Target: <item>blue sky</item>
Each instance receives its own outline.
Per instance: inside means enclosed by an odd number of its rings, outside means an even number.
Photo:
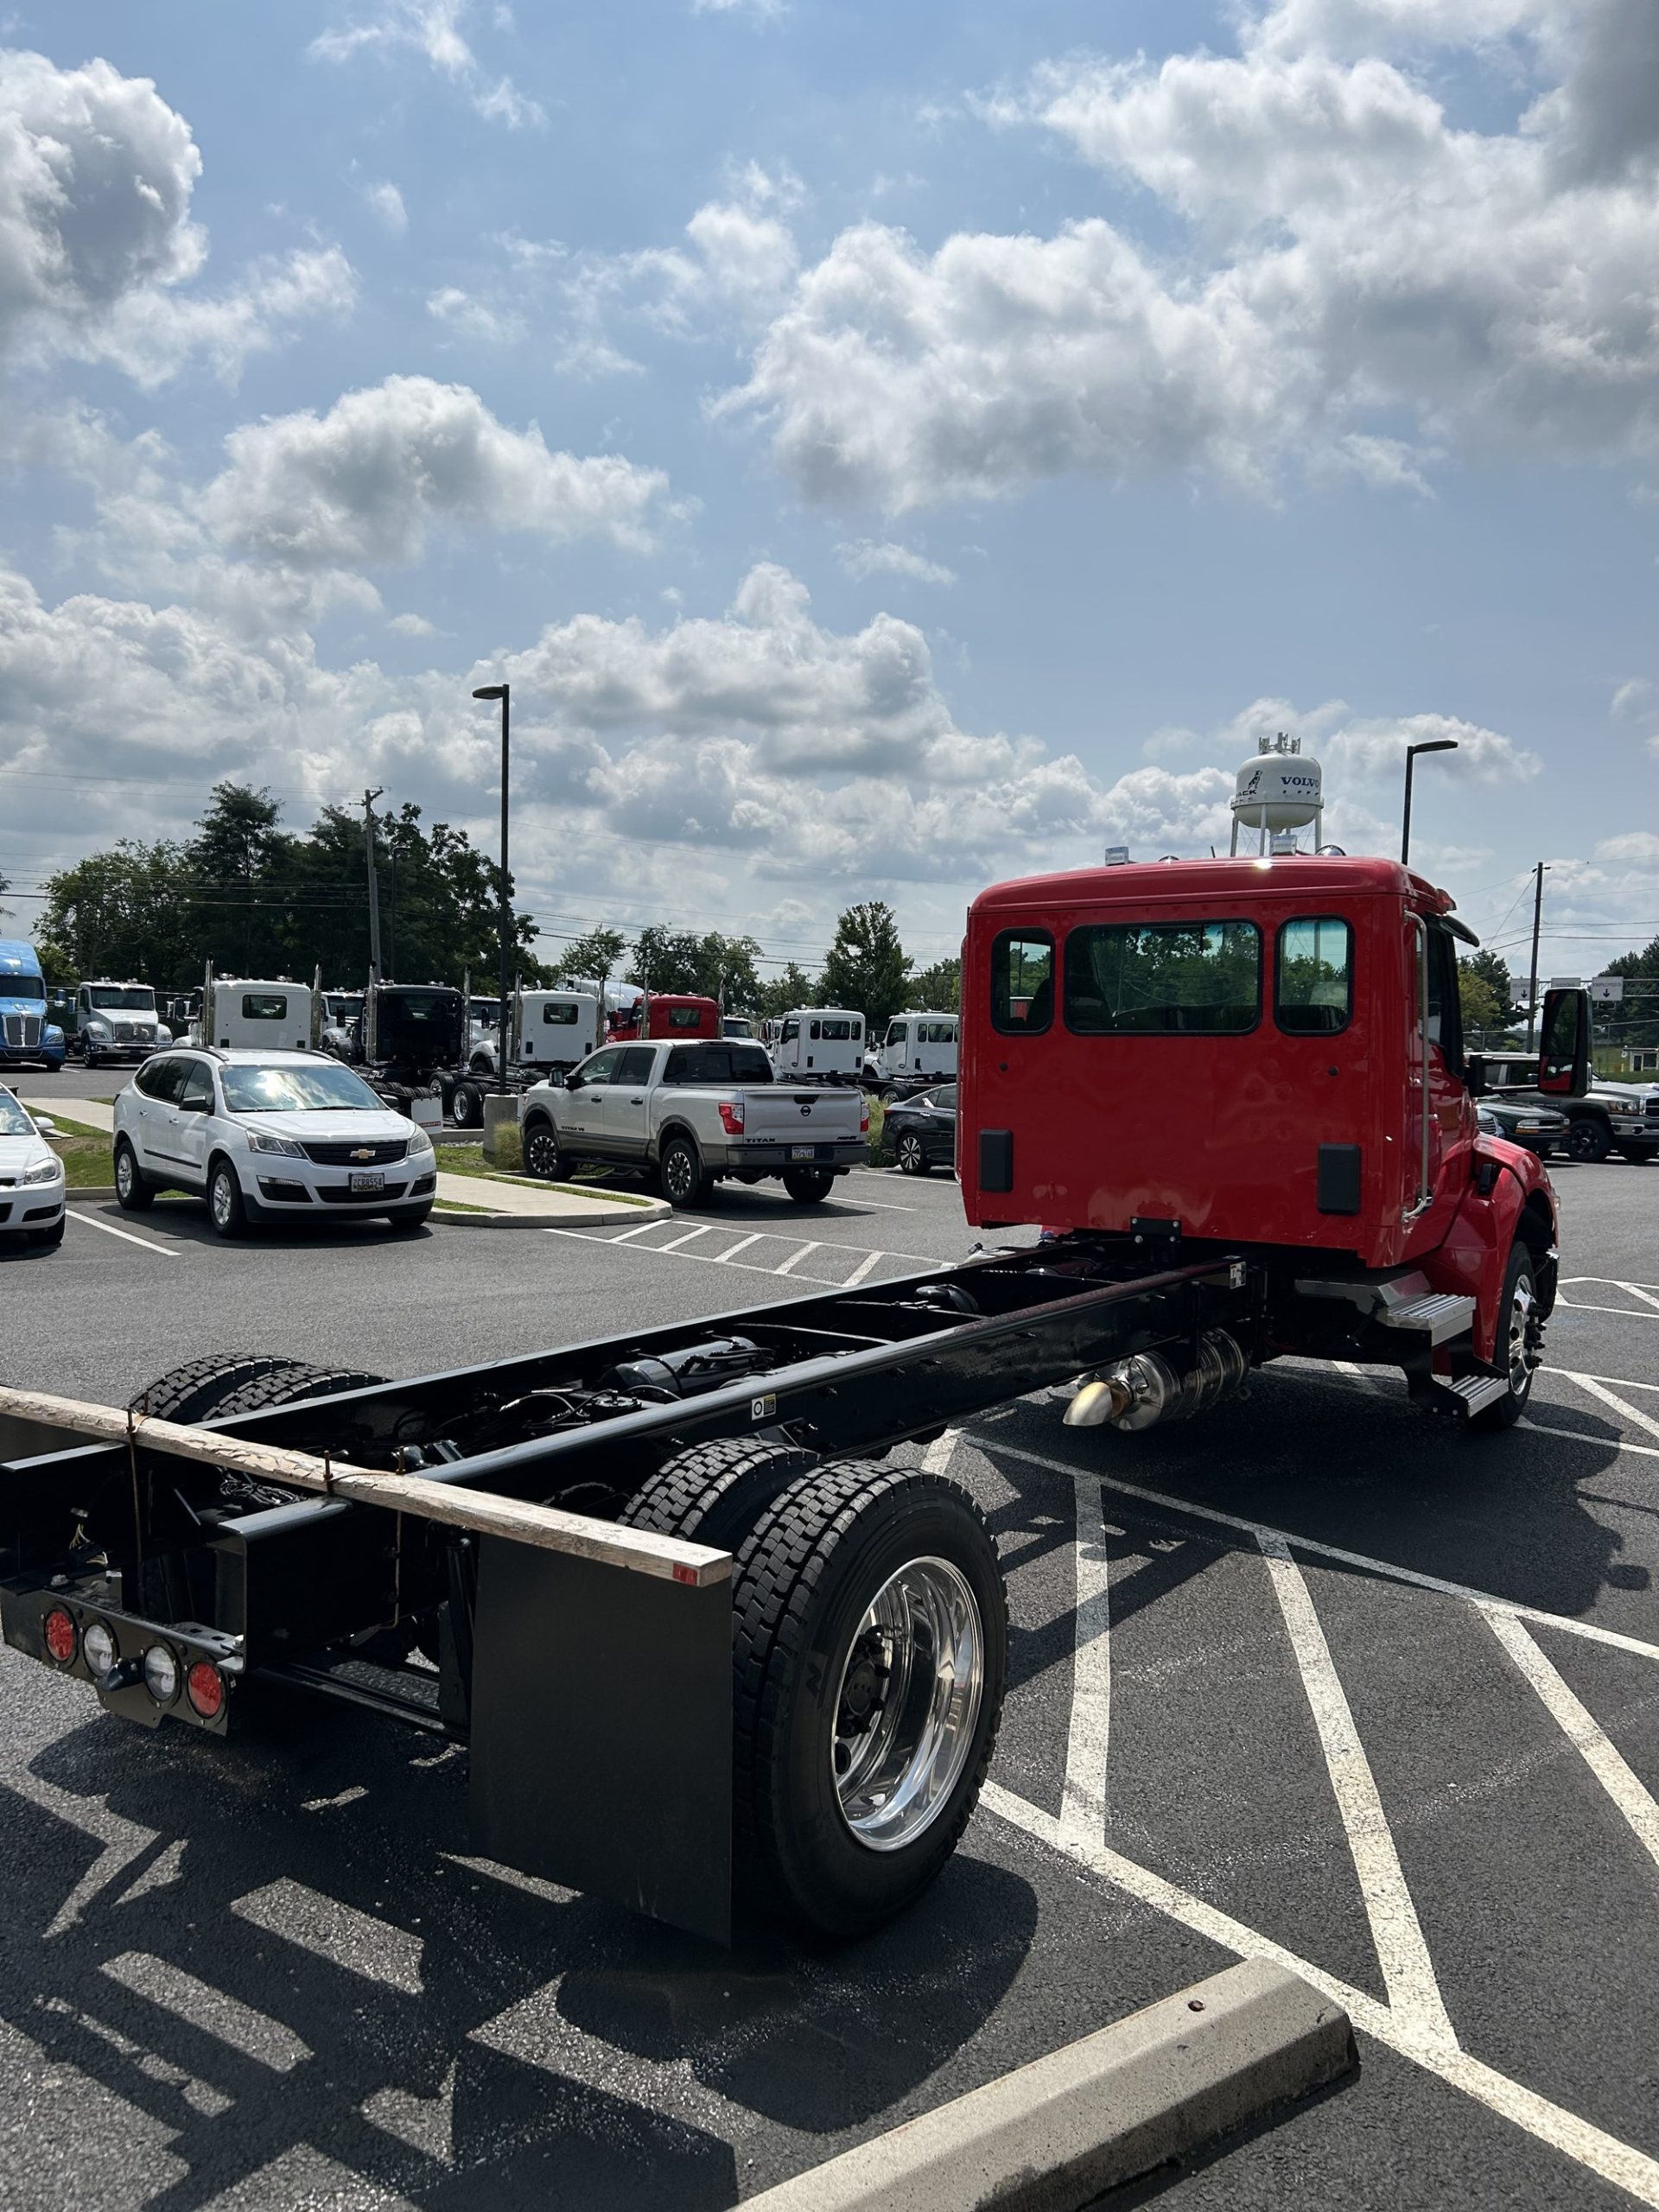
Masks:
[[[1257,3],[868,7],[842,0],[649,0],[555,12],[469,0],[313,0],[270,10],[181,0],[163,10],[61,3],[0,23],[0,869],[19,890],[113,836],[176,831],[220,775],[270,785],[295,821],[373,782],[493,841],[494,753],[470,686],[505,673],[516,694],[515,855],[524,900],[554,932],[605,919],[750,928],[777,957],[817,957],[842,905],[885,895],[924,959],[953,948],[966,899],[995,876],[1223,842],[1231,772],[1265,730],[1292,728],[1325,761],[1330,835],[1355,850],[1390,849],[1406,742],[1452,734],[1460,749],[1423,767],[1414,855],[1514,957],[1531,863],[1550,860],[1547,972],[1582,972],[1659,931],[1659,10],[1630,0],[1255,0]]]

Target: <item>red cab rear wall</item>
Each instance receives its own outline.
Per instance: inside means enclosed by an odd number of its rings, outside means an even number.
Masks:
[[[964,950],[958,1157],[969,1221],[1128,1231],[1135,1217],[1179,1220],[1187,1236],[1354,1250],[1370,1266],[1390,1266],[1444,1239],[1462,1195],[1475,1120],[1465,1084],[1431,1048],[1431,1182],[1441,1196],[1413,1225],[1401,1220],[1417,1196],[1421,1164],[1421,1065],[1416,1035],[1416,930],[1410,915],[1445,913],[1452,902],[1423,879],[1386,860],[1328,857],[1176,862],[1080,871],[996,885],[973,903]],[[1062,983],[1066,935],[1079,925],[1138,922],[1252,922],[1260,932],[1259,1001],[1253,1028],[1237,1034],[1075,1033],[1065,1026]],[[1274,1018],[1277,932],[1287,921],[1344,919],[1352,928],[1352,1014],[1336,1033],[1290,1033]],[[1022,925],[1049,933],[1056,944],[1052,1019],[1039,1033],[1004,1033],[991,1023],[991,947],[1001,931]],[[1357,1214],[1322,1213],[1317,1202],[1319,1146],[1360,1147],[1360,1202]],[[1011,1134],[1013,1190],[981,1192],[979,1132]]]

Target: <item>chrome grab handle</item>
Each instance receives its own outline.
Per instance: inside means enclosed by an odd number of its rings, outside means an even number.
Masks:
[[[1420,1190],[1416,1202],[1404,1211],[1402,1218],[1407,1224],[1418,1219],[1433,1205],[1434,1195],[1430,1174],[1430,1071],[1428,1020],[1428,943],[1427,922],[1421,915],[1411,916],[1417,934],[1420,1065],[1421,1133]]]

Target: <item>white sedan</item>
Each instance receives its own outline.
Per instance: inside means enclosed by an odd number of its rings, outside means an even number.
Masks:
[[[15,1233],[33,1244],[60,1244],[65,1232],[66,1178],[63,1162],[46,1141],[38,1125],[11,1091],[0,1087],[0,1239]]]

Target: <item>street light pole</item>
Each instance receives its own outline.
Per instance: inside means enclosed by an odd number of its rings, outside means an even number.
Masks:
[[[1407,747],[1402,849],[1402,865],[1408,864],[1414,761],[1417,754],[1458,749],[1459,741],[1444,739],[1427,741]]]
[[[501,743],[500,817],[499,976],[500,1012],[498,1035],[498,1089],[504,1093],[507,1089],[507,1054],[510,1022],[509,1007],[512,982],[512,924],[509,887],[510,689],[509,683],[477,688],[472,694],[475,700],[500,702]]]

